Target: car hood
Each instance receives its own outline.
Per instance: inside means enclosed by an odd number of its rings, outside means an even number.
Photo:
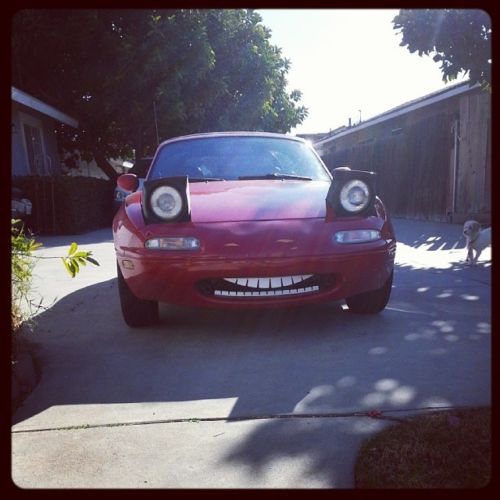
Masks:
[[[189,187],[190,193],[191,221],[200,223],[213,222],[229,222],[275,220],[314,218],[324,218],[326,214],[326,196],[331,182],[319,181],[277,180],[246,180],[244,181],[231,181],[200,183],[191,183]]]

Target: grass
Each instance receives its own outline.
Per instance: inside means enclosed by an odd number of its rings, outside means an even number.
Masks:
[[[387,428],[363,444],[357,459],[355,470],[355,483],[357,488],[479,488],[487,486],[491,477],[491,411],[489,407],[448,411],[440,411],[418,416]]]

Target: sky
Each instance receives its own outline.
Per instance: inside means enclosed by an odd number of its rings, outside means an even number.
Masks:
[[[411,54],[406,47],[399,46],[402,36],[393,29],[392,20],[399,10],[379,9],[259,9],[263,24],[271,29],[272,35],[270,42],[282,49],[282,56],[290,60],[291,66],[288,76],[288,90],[299,89],[302,93],[301,104],[308,108],[309,114],[302,124],[291,130],[292,134],[327,132],[348,123],[349,119],[355,124],[406,102],[465,80],[461,78],[447,84],[443,82],[439,64],[434,62],[431,56],[420,56],[416,53]]]

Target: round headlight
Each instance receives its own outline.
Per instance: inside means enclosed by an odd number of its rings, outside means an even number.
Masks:
[[[170,186],[160,186],[155,189],[151,195],[150,200],[151,208],[155,214],[157,216],[162,219],[167,220],[175,219],[182,212],[183,204],[181,194],[174,188]]]
[[[371,200],[371,192],[368,184],[363,181],[358,179],[347,181],[340,191],[340,203],[345,210],[352,213],[357,213],[362,211],[367,207]]]

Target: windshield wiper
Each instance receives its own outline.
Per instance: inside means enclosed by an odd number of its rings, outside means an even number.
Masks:
[[[226,180],[222,178],[208,177],[190,177],[188,176],[189,183],[190,182],[204,182],[219,181],[223,181]]]
[[[242,176],[238,177],[238,180],[250,180],[273,179],[281,179],[302,180],[306,180],[310,181],[313,179],[310,177],[301,176],[290,174],[267,173],[269,174],[257,175]]]

